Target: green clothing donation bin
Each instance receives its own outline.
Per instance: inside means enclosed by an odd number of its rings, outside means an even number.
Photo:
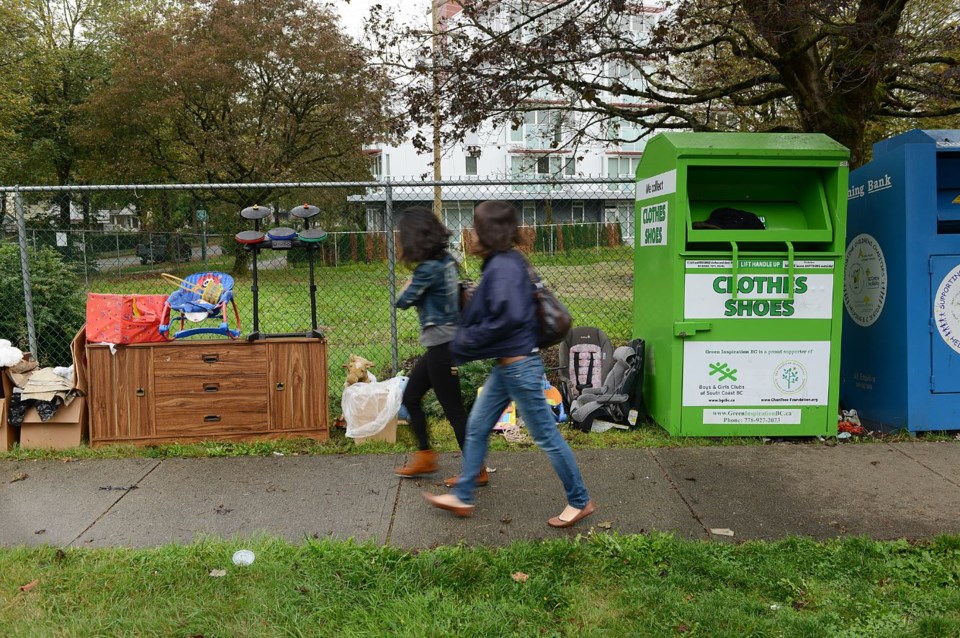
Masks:
[[[849,151],[821,134],[663,133],[650,140],[637,171],[633,337],[646,339],[645,403],[650,416],[673,436],[785,436],[836,435]]]

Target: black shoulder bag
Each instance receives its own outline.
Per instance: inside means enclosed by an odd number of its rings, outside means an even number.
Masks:
[[[572,317],[568,310],[542,282],[528,260],[527,263],[528,276],[533,284],[538,323],[537,347],[542,349],[558,344],[563,340],[572,327]]]

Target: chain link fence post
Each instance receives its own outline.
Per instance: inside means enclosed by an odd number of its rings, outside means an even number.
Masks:
[[[89,269],[87,257],[87,239],[85,230],[81,230],[80,233],[83,258],[84,272],[85,288],[89,289],[90,285],[89,276]]]
[[[387,177],[385,188],[385,202],[383,222],[383,227],[386,234],[388,270],[388,275],[390,294],[391,347],[392,372],[395,376],[399,370],[399,353],[398,334],[397,311],[395,303],[397,298],[396,293],[396,257],[393,215],[392,187]]]
[[[39,357],[36,334],[32,289],[28,256],[27,245],[25,212],[22,194],[17,186],[15,190],[15,209],[21,264],[26,319],[29,347],[35,357]]]

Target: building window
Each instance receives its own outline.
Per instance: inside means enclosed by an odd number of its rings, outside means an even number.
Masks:
[[[581,223],[585,222],[585,203],[581,200],[576,200],[572,202],[571,215],[573,223]]]
[[[465,174],[469,176],[474,176],[478,175],[478,158],[473,156],[468,156],[464,159],[466,160],[465,169]]]
[[[379,178],[383,176],[383,155],[379,153],[370,157],[370,167],[371,173],[375,178]]]
[[[608,123],[607,130],[607,139],[612,145],[623,151],[642,151],[645,146],[645,141],[643,138],[643,133],[637,123],[628,121],[621,118],[614,118]]]
[[[640,156],[621,157],[615,156],[609,156],[607,159],[607,176],[611,178],[628,178],[633,179],[640,162]],[[608,184],[609,190],[627,191],[633,188],[633,183],[612,183]]]
[[[512,155],[511,160],[511,176],[516,177],[536,177],[540,178],[557,177],[562,175],[571,176],[576,174],[576,162],[575,157],[542,155],[538,156]]]
[[[521,225],[528,226],[536,226],[536,202],[524,202],[522,206],[521,219]]]
[[[528,149],[546,149],[557,148],[562,144],[564,128],[568,126],[568,116],[556,110],[536,110],[524,112],[523,121],[519,127],[511,127],[510,141],[523,143]]]
[[[617,177],[634,177],[640,162],[640,157],[622,157],[612,156],[608,158],[608,177],[616,178]]]
[[[472,201],[462,201],[458,200],[454,201],[443,202],[442,207],[443,222],[453,233],[450,242],[459,247],[463,229],[471,228],[472,222],[474,205]]]
[[[612,206],[608,206],[605,210],[604,217],[604,222],[608,224],[614,223],[619,225],[622,239],[628,244],[632,246],[634,242],[634,207],[630,204],[618,203]]]

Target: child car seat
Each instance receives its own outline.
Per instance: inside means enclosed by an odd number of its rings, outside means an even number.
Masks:
[[[608,337],[601,329],[594,327],[574,327],[560,344],[559,355],[559,384],[564,404],[568,411],[573,402],[581,393],[584,388],[590,387],[599,388],[613,365],[613,347]]]
[[[641,406],[642,392],[642,374],[644,362],[645,345],[643,339],[638,339],[625,346],[617,348],[613,356],[614,364],[600,388],[585,388],[572,405],[570,414],[574,426],[584,431],[590,431],[594,420],[600,416],[615,423],[627,424],[630,410],[635,407],[639,410]]]

